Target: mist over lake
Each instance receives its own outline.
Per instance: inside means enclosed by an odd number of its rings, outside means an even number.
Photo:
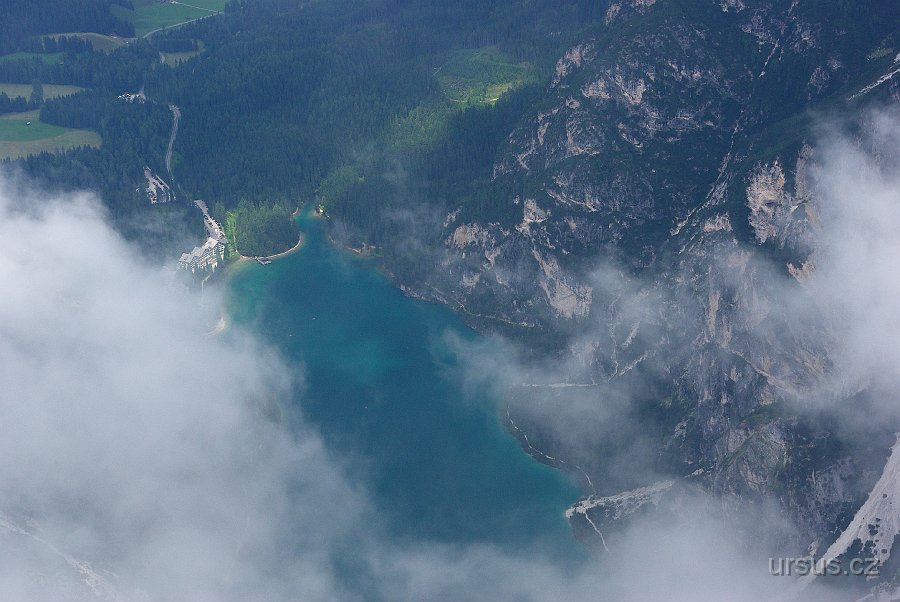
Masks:
[[[578,496],[578,488],[563,474],[530,458],[500,423],[500,405],[485,392],[467,390],[455,375],[454,365],[458,360],[445,343],[448,331],[467,338],[475,337],[448,308],[407,298],[379,271],[374,260],[357,257],[329,245],[316,218],[300,217],[306,243],[300,251],[266,266],[248,262],[236,267],[229,283],[231,293],[229,310],[239,322],[254,326],[288,358],[288,365],[303,373],[305,380],[297,392],[303,415],[321,429],[330,446],[359,460],[359,476],[373,491],[376,505],[398,537],[459,543],[483,542],[512,549],[531,547],[555,555],[572,553],[579,548],[562,513]]]

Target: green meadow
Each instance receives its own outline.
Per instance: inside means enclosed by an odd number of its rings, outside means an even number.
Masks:
[[[226,0],[191,0],[185,3],[160,2],[153,0],[133,0],[134,11],[114,4],[111,8],[118,17],[133,22],[137,36],[143,36],[158,29],[169,27],[188,21],[212,15],[223,10]]]
[[[506,91],[527,83],[534,75],[532,68],[527,64],[517,64],[512,62],[500,51],[491,47],[476,49],[463,49],[452,52],[446,62],[437,70],[436,75],[442,91],[447,98],[453,102],[470,106],[495,103]]]
[[[197,56],[203,52],[205,48],[203,42],[200,40],[196,40],[198,46],[198,50],[181,52],[160,52],[160,56],[165,64],[171,67],[176,67],[181,63]]]
[[[99,147],[102,141],[99,135],[94,131],[65,128],[40,122],[38,110],[28,112],[11,114],[0,116],[0,159],[14,159],[43,152],[58,152],[82,146]]]
[[[43,84],[43,90],[44,98],[47,99],[63,96],[72,95],[84,89],[78,86],[55,84]],[[32,92],[32,86],[29,84],[0,83],[0,93],[5,93],[11,98],[20,97],[29,98]]]
[[[92,45],[94,50],[108,53],[126,44],[124,39],[91,32],[71,32],[69,33],[51,34],[49,37],[56,39],[63,37],[77,37],[89,41]]]
[[[0,62],[4,62],[34,58],[39,58],[46,64],[56,64],[60,62],[63,53],[60,52],[52,53],[17,52],[10,54],[0,56]]]
[[[199,55],[201,51],[191,51],[187,52],[160,52],[163,62],[170,67],[176,67],[181,63]]]
[[[447,59],[434,73],[440,87],[441,95],[427,100],[414,108],[406,115],[397,121],[388,143],[395,148],[408,150],[417,147],[422,151],[441,137],[451,116],[467,108],[494,104],[506,92],[534,81],[535,75],[533,67],[527,63],[517,64],[508,59],[504,54],[494,47],[483,47],[475,49],[462,49],[451,52]]]

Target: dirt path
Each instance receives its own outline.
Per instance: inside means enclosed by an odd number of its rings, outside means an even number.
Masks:
[[[149,39],[152,35],[165,29],[171,29],[185,25],[206,17],[201,17],[197,19],[193,19],[179,23],[155,29],[148,32],[142,36],[145,39]]]
[[[178,4],[192,8],[205,11],[214,14],[219,14],[220,12],[213,9],[210,9],[190,4],[178,1],[173,1],[172,4]]]
[[[211,16],[221,14],[221,11],[218,11],[176,1],[171,3],[176,4],[181,4],[188,7],[209,12],[210,14],[162,27],[150,31],[141,36],[145,39],[149,39],[154,34],[163,30],[168,30],[186,25]]]

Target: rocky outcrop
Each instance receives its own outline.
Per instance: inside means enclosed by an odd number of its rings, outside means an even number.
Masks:
[[[511,399],[510,412],[519,436],[596,490],[568,512],[580,535],[603,534],[676,493],[684,480],[723,500],[739,515],[741,504],[771,501],[798,527],[791,544],[798,553],[830,542],[875,484],[890,428],[880,424],[866,441],[854,447],[836,438],[834,428],[790,411],[804,394],[820,385],[831,370],[834,341],[813,299],[803,297],[803,285],[815,268],[816,193],[810,173],[815,160],[808,109],[823,98],[844,103],[853,89],[897,99],[891,77],[872,88],[873,81],[894,67],[853,71],[864,43],[844,20],[792,0],[715,0],[696,2],[622,0],[610,3],[602,26],[560,56],[540,105],[520,120],[498,155],[491,172],[503,209],[485,221],[468,206],[451,207],[443,225],[441,265],[418,294],[452,304],[481,329],[500,330],[551,349],[561,367],[560,388],[531,388],[527,405]],[[630,400],[627,410],[641,416],[641,433],[617,432],[598,419],[591,434],[569,437],[554,431],[548,416],[595,406],[598,416],[625,391]],[[631,461],[629,476],[611,474],[609,466]],[[640,444],[642,453],[620,459],[619,454]]]
[[[812,213],[805,214],[801,217],[793,215],[798,208],[805,207],[810,211],[809,205],[811,192],[807,166],[813,152],[810,146],[804,145],[797,157],[793,174],[793,190],[789,189],[785,172],[778,160],[766,165],[759,164],[752,170],[746,192],[747,204],[750,211],[749,222],[753,229],[757,240],[761,243],[776,239],[783,247],[785,243],[800,244],[798,238],[805,229],[805,222]]]
[[[672,490],[675,482],[671,480],[666,480],[647,486],[605,497],[590,496],[582,500],[568,509],[565,514],[566,518],[572,522],[585,521],[600,540],[604,550],[610,552],[609,546],[603,532],[609,524],[613,525],[627,519],[632,519],[642,512],[655,510],[659,505],[661,498]]]

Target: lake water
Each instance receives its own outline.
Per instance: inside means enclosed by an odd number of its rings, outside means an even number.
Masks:
[[[489,543],[505,549],[528,549],[557,558],[578,554],[563,512],[579,496],[576,486],[564,475],[531,459],[500,423],[496,400],[461,386],[444,336],[450,331],[467,338],[477,337],[448,308],[410,299],[393,286],[371,259],[359,258],[331,246],[324,237],[319,219],[302,216],[298,221],[307,240],[299,251],[264,267],[254,264],[239,265],[230,278],[230,313],[238,322],[251,323],[304,375],[305,384],[300,403],[305,417],[319,428],[330,447],[360,459],[361,474],[392,534],[398,538],[456,543]]]

